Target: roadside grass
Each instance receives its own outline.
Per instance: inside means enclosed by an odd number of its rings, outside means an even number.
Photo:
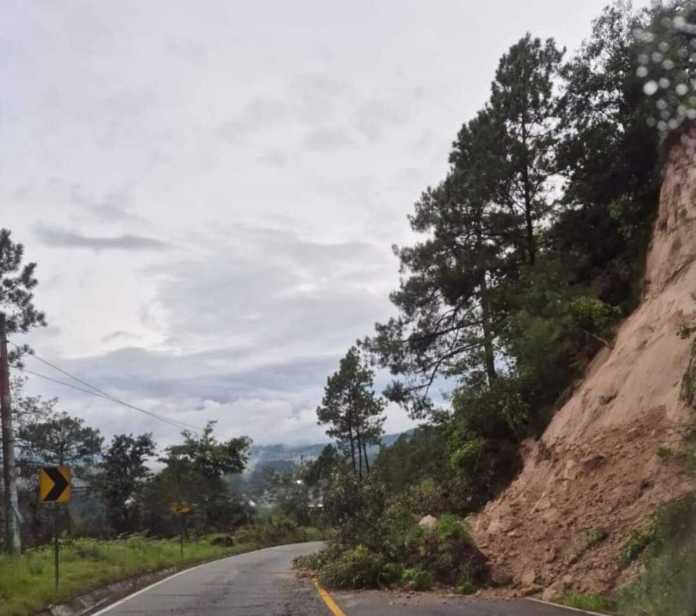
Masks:
[[[567,593],[560,598],[559,603],[577,609],[609,614],[616,612],[616,603],[610,599],[602,595],[597,594]]]
[[[184,544],[184,553],[181,557],[179,539],[151,539],[136,535],[114,540],[78,539],[61,541],[60,584],[57,593],[54,587],[54,560],[52,546],[44,546],[27,550],[20,557],[0,556],[0,615],[5,616],[27,616],[49,605],[65,602],[78,595],[133,576],[169,569],[184,569],[204,562],[276,545],[320,539],[317,529],[299,530],[288,538],[275,536],[269,541],[249,541],[244,537],[234,538],[232,545],[223,545],[218,536],[203,537]]]

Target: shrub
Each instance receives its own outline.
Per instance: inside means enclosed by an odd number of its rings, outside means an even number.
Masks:
[[[673,457],[674,453],[672,449],[664,446],[660,446],[657,450],[657,456],[663,461],[671,459]]]
[[[576,609],[597,612],[613,612],[616,607],[615,602],[605,596],[591,593],[587,594],[577,593],[569,593],[564,595],[560,598],[559,602],[565,605]]]
[[[655,526],[651,523],[643,528],[633,530],[630,534],[628,539],[622,548],[617,558],[618,564],[620,568],[626,568],[640,556],[646,548],[655,538]]]
[[[303,569],[317,572],[325,565],[341,558],[344,550],[338,545],[334,543],[329,543],[326,547],[318,552],[298,557],[293,560],[293,566],[297,569]]]
[[[339,558],[325,564],[320,568],[319,577],[321,583],[328,587],[341,589],[342,588],[366,589],[379,587],[380,577],[384,564],[382,557],[369,551],[365,546],[360,545],[353,549],[345,552]]]
[[[382,569],[379,580],[380,584],[388,587],[399,584],[402,580],[404,572],[404,569],[402,565],[398,563],[386,563]]]
[[[321,533],[315,529],[309,529],[298,526],[295,522],[284,516],[273,516],[257,523],[239,528],[230,539],[235,544],[253,544],[261,546],[268,546],[286,543],[297,543],[320,538]]]
[[[456,587],[456,592],[465,595],[469,595],[473,594],[477,592],[477,587],[471,582],[467,576],[464,576],[459,582]]]
[[[411,568],[404,570],[402,577],[402,584],[406,587],[415,591],[427,591],[431,589],[433,584],[433,578],[431,573],[420,568]]]
[[[443,584],[456,585],[462,576],[466,576],[473,583],[483,583],[487,577],[486,559],[472,542],[462,520],[450,514],[446,514],[441,517],[433,531],[425,531],[420,536],[411,555],[411,565],[421,567],[431,573],[435,580]]]

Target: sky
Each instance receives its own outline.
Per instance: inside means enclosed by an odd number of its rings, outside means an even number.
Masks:
[[[527,31],[575,50],[606,2],[602,0],[436,0],[327,1],[149,0],[3,0],[0,11],[0,221],[25,248],[27,259],[38,262],[36,305],[47,313],[48,327],[14,340],[31,344],[39,356],[137,406],[197,427],[215,419],[220,439],[246,434],[259,444],[317,442],[325,439],[314,414],[326,380],[350,345],[394,313],[387,296],[398,284],[398,263],[391,246],[412,243],[407,217],[422,190],[445,177],[448,152],[460,126],[484,104],[499,57]],[[60,399],[59,408],[82,418],[106,434],[152,432],[160,446],[176,441],[179,429],[137,412],[31,376],[26,392]],[[394,433],[412,426],[402,411],[390,406],[385,429]],[[27,368],[63,379],[48,367],[29,358]]]

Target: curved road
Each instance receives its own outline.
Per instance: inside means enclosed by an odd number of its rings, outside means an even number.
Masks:
[[[327,610],[310,581],[296,579],[291,567],[293,557],[317,551],[322,547],[322,543],[305,543],[265,549],[219,560],[183,571],[98,612],[94,615],[121,616],[246,616],[327,616]]]
[[[176,574],[97,612],[93,616],[228,616],[401,616],[571,616],[574,612],[528,601],[479,601],[430,593],[414,594],[399,594],[379,592],[344,592],[332,594],[337,606],[332,611],[325,605],[310,580],[296,578],[291,568],[293,558],[316,551],[322,547],[322,543],[306,543],[271,548],[232,557],[199,566]]]

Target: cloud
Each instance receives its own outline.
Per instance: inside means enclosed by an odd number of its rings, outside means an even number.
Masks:
[[[157,239],[129,234],[111,237],[101,237],[84,235],[55,227],[51,227],[43,224],[38,224],[34,226],[35,235],[46,245],[52,247],[89,249],[96,250],[143,250],[158,251],[170,249],[169,244]]]
[[[320,127],[309,131],[304,138],[303,144],[306,150],[318,152],[328,152],[337,150],[352,145],[354,143],[348,132],[342,129],[333,127]]]

